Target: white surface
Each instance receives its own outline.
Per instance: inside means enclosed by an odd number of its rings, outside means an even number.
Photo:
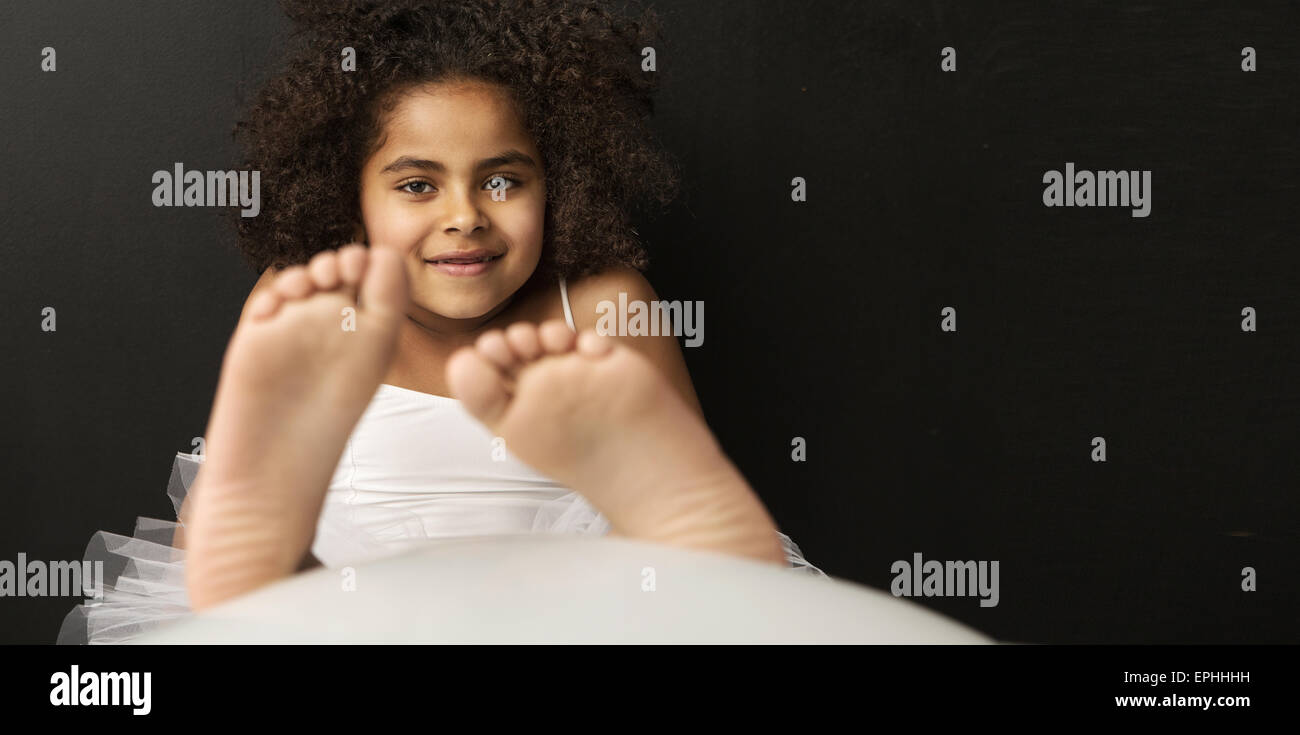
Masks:
[[[354,566],[355,591],[344,590],[345,570],[321,568],[287,579],[140,638],[138,643],[560,643],[994,643],[989,638],[957,622],[884,592],[841,580],[807,577],[754,561],[613,537],[563,534],[518,535],[434,541],[428,547]],[[645,567],[654,568],[654,591],[642,590]]]

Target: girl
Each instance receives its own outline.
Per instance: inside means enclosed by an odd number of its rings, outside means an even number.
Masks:
[[[262,275],[250,295],[226,356],[203,456],[177,455],[170,490],[180,524],[141,518],[133,537],[96,533],[86,557],[105,562],[110,579],[103,602],[78,607],[66,618],[59,642],[118,642],[301,568],[352,564],[441,537],[530,532],[618,533],[780,561],[796,571],[821,575],[772,521],[708,433],[675,337],[574,337],[595,327],[598,302],[657,299],[639,270],[647,261],[629,219],[635,204],[671,201],[678,181],[665,155],[650,144],[646,128],[654,75],[640,70],[641,50],[654,39],[654,16],[618,19],[596,0],[292,1],[284,6],[299,28],[285,68],[267,83],[239,128],[247,154],[245,168],[261,171],[263,199],[260,216],[239,220],[239,246]],[[716,484],[735,528],[768,528],[774,551],[753,535],[683,532],[669,487],[698,488]],[[667,469],[648,464],[618,438],[633,433],[671,458]],[[354,52],[355,71],[338,62]],[[647,397],[627,412],[628,396]]]

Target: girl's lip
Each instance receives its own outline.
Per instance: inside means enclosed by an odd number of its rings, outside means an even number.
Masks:
[[[503,253],[498,253],[485,248],[479,248],[468,250],[460,250],[446,251],[429,258],[425,258],[426,262],[450,259],[473,259],[491,256],[492,257],[498,257]]]
[[[445,274],[453,276],[474,276],[485,272],[501,259],[500,254],[483,261],[468,263],[437,262],[433,260],[426,260],[426,264]]]

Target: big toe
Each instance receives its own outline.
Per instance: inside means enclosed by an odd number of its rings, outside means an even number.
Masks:
[[[399,252],[387,248],[371,247],[369,251],[369,261],[366,266],[359,291],[359,300],[365,309],[375,311],[387,316],[395,317],[405,312],[408,300],[408,285],[402,256]]]
[[[446,379],[454,397],[461,401],[466,410],[477,419],[491,427],[504,415],[510,399],[505,378],[496,366],[472,348],[463,348],[451,356],[446,369]]]

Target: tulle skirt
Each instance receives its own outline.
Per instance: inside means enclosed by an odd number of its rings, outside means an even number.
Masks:
[[[181,508],[202,464],[202,458],[179,452],[173,463],[167,493],[177,517],[176,521],[139,517],[131,537],[100,530],[91,537],[83,560],[103,563],[102,597],[74,608],[65,618],[57,638],[57,644],[110,644],[128,642],[156,628],[192,615],[184,580],[185,550],[177,543]],[[329,547],[331,553],[320,561],[326,566],[344,566],[400,552],[418,545],[433,542],[410,512],[367,509],[365,523],[358,521],[358,508],[326,502],[318,522],[316,543]],[[537,504],[531,533],[577,533],[603,535],[610,531],[610,523],[576,491]],[[789,535],[778,532],[791,573],[822,577],[828,575],[807,561]]]

